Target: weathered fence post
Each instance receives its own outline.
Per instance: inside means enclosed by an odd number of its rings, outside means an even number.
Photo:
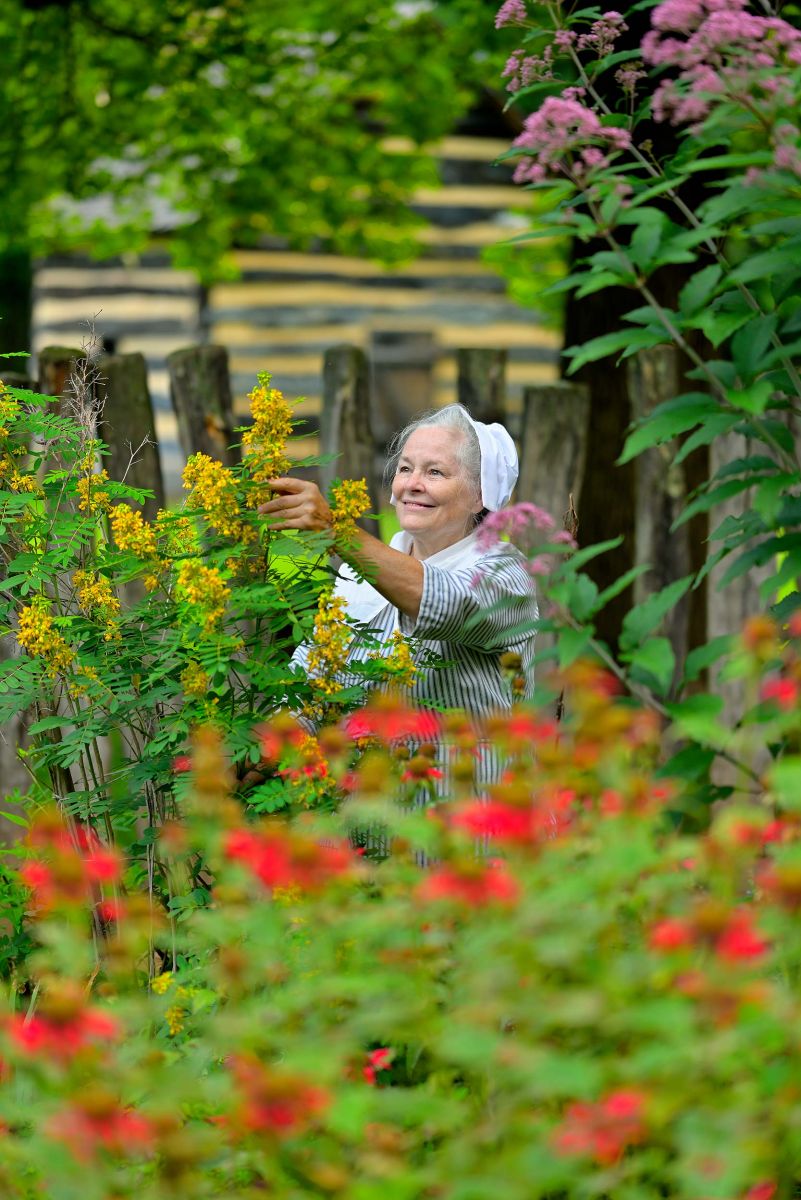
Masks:
[[[328,349],[324,354],[322,406],[320,420],[320,454],[338,456],[319,467],[319,485],[324,494],[334,478],[366,479],[375,512],[380,504],[380,485],[375,468],[375,446],[371,429],[370,402],[367,358],[362,350],[350,344],[340,344]],[[364,528],[375,533],[375,522],[363,521]]]
[[[38,369],[38,388],[40,393],[49,396],[66,396],[70,378],[78,363],[83,363],[89,357],[86,350],[59,346],[49,346],[42,349],[37,355]]]
[[[474,419],[489,423],[504,421],[506,405],[506,375],[507,351],[503,349],[466,348],[457,350],[457,400],[467,408]]]
[[[433,369],[437,351],[433,336],[430,332],[379,330],[371,335],[369,358],[370,374],[372,427],[377,451],[381,454],[393,436],[423,410],[433,405],[434,381]]]
[[[569,507],[571,494],[578,509],[588,441],[589,397],[588,389],[582,384],[556,382],[552,384],[530,386],[525,389],[520,441],[521,463],[517,491],[518,500],[533,503],[551,513],[559,524]]]
[[[673,465],[679,442],[674,439],[637,455],[634,464],[634,565],[648,565],[648,569],[635,580],[633,587],[634,604],[642,603],[647,597],[692,572],[690,535],[687,523],[674,531],[670,528],[684,507],[687,489],[683,464]],[[648,415],[657,405],[681,393],[680,366],[674,346],[662,346],[640,352],[629,360],[628,382],[632,419],[638,421]],[[684,662],[689,643],[690,594],[685,594],[667,616],[665,633],[671,642],[680,670]]]
[[[234,465],[240,458],[240,450],[235,446],[233,408],[227,351],[223,346],[205,345],[175,351],[167,357],[171,399],[177,418],[180,444],[186,457],[197,452],[204,453],[228,466]]]
[[[154,415],[148,385],[145,358],[139,353],[103,356],[99,363],[100,376],[98,382],[100,416],[98,434],[108,446],[108,454],[104,462],[111,478],[138,488],[147,488],[154,493],[153,498],[145,501],[142,515],[151,522],[159,509],[165,507],[165,493],[155,427]]]

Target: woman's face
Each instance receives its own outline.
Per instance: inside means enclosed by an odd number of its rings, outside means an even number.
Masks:
[[[437,426],[423,426],[414,431],[405,443],[392,484],[400,527],[413,536],[416,547],[427,556],[440,550],[466,536],[472,525],[472,516],[482,510],[480,492],[466,476],[458,454],[462,435],[457,431]]]

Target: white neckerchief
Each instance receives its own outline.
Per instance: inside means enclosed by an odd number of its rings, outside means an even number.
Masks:
[[[367,581],[358,579],[352,568],[344,562],[339,571],[335,594],[345,600],[348,616],[359,623],[368,624],[375,615],[392,604]],[[479,549],[477,542],[477,530],[425,559],[426,564],[450,570],[456,570],[475,565],[486,552]],[[400,531],[391,538],[390,548],[409,554],[413,538],[407,531]]]

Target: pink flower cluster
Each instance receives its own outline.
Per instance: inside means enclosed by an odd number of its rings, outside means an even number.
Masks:
[[[627,31],[628,27],[620,13],[612,10],[605,13],[592,24],[589,32],[578,36],[576,46],[579,51],[592,51],[600,58],[608,54],[613,50],[615,41],[622,33]]]
[[[524,24],[527,19],[527,13],[525,0],[505,0],[498,11],[495,18],[495,28],[498,29],[508,25],[517,25]]]
[[[513,93],[536,82],[553,78],[552,59],[552,47],[547,46],[541,56],[527,55],[521,50],[514,51],[507,61],[502,72],[502,77],[507,79],[507,90]]]
[[[648,65],[679,68],[678,78],[663,81],[654,93],[653,114],[656,121],[669,120],[672,124],[699,123],[707,116],[716,96],[748,93],[771,94],[782,86],[778,77],[762,73],[783,63],[801,66],[801,33],[781,18],[755,15],[744,11],[748,0],[664,0],[654,9],[651,29],[642,41],[643,56]]]
[[[538,182],[565,174],[575,179],[609,164],[608,153],[629,149],[631,143],[630,132],[618,126],[603,126],[597,114],[577,99],[552,96],[546,99],[538,111],[526,118],[524,130],[515,140],[514,146],[527,153],[515,169],[515,182]]]

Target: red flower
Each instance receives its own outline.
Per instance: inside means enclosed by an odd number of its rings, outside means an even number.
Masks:
[[[227,833],[223,849],[226,857],[247,867],[268,888],[299,886],[305,890],[312,890],[323,886],[335,877],[345,874],[351,869],[354,859],[349,848],[339,845],[323,845],[274,825],[261,829],[236,829]]]
[[[27,1018],[21,1014],[13,1014],[9,1024],[9,1036],[18,1049],[26,1055],[36,1056],[41,1055],[62,1062],[70,1060],[92,1043],[119,1039],[121,1032],[118,1023],[105,1011],[94,1008],[77,1008],[73,1013],[60,1016],[51,1016],[35,1014]]]
[[[794,680],[784,677],[775,676],[764,681],[760,690],[760,698],[764,701],[773,701],[781,710],[790,711],[797,706],[799,695],[798,683]]]
[[[184,773],[192,771],[192,761],[189,755],[178,755],[173,760],[172,766],[174,773]]]
[[[388,743],[400,740],[413,739],[423,742],[436,741],[440,732],[440,722],[437,714],[427,710],[411,708],[397,703],[388,703],[384,699],[349,715],[345,720],[343,727],[347,735],[354,740],[374,738]]]
[[[643,1142],[646,1132],[643,1110],[646,1098],[644,1094],[634,1089],[622,1089],[611,1093],[597,1104],[575,1103],[568,1107],[565,1118],[553,1133],[554,1146],[559,1154],[585,1156],[605,1165],[613,1163],[619,1159],[627,1146]]]
[[[367,1057],[367,1062],[363,1069],[363,1075],[366,1081],[371,1085],[376,1085],[376,1075],[377,1071],[388,1070],[391,1064],[392,1052],[390,1048],[379,1048],[370,1052]]]
[[[301,1077],[266,1065],[253,1055],[237,1055],[227,1062],[238,1086],[240,1100],[231,1125],[234,1130],[241,1128],[250,1132],[269,1133],[278,1136],[288,1136],[300,1132],[308,1126],[312,1119],[326,1108],[329,1102],[327,1093]]]
[[[54,1115],[48,1123],[48,1133],[54,1138],[65,1143],[78,1161],[87,1162],[94,1160],[101,1149],[118,1155],[125,1156],[151,1149],[154,1139],[154,1131],[149,1121],[142,1115],[132,1110],[109,1106],[106,1112],[98,1105],[99,1111],[95,1111],[80,1102]]]
[[[472,862],[468,864],[441,867],[432,871],[418,887],[416,894],[425,901],[452,900],[474,908],[479,908],[491,904],[509,905],[516,902],[520,893],[519,885],[502,864],[490,866]]]
[[[771,1180],[765,1180],[752,1186],[745,1194],[742,1200],[772,1200],[777,1191],[777,1185],[775,1181]]]
[[[122,872],[122,859],[116,850],[98,843],[83,859],[84,866],[89,881],[93,883],[102,883],[119,882]]]
[[[738,910],[732,914],[729,923],[717,940],[716,953],[725,960],[734,962],[762,957],[769,950],[769,944],[762,938],[754,927],[751,913],[746,910]]]
[[[676,918],[666,918],[652,928],[649,938],[649,943],[652,949],[663,951],[671,951],[683,948],[692,944],[693,940],[692,930],[686,921]]]

